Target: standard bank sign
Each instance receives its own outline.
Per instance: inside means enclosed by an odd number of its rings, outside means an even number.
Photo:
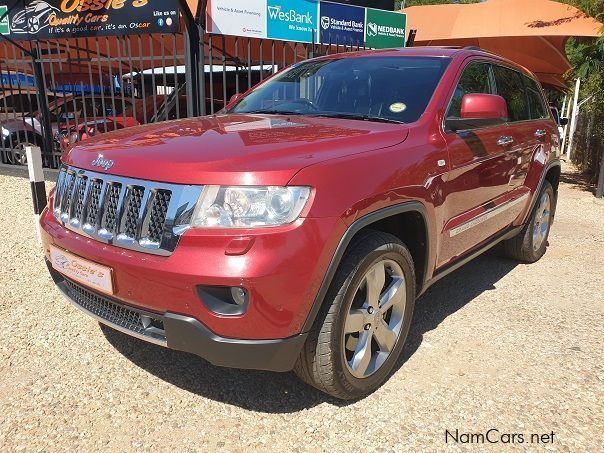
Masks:
[[[317,0],[209,0],[207,12],[208,33],[281,40],[294,42],[332,44],[377,48],[405,46],[406,14]]]
[[[351,6],[325,2],[320,2],[320,31],[317,41],[326,44],[342,44],[362,47],[364,44],[364,38],[366,18],[365,8]]]

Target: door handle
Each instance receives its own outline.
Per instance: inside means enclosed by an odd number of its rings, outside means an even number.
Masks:
[[[504,136],[500,137],[497,143],[499,144],[497,145],[504,146],[511,145],[514,141],[513,137],[511,136]]]
[[[543,138],[547,133],[546,130],[540,129],[535,132],[535,137],[539,138]]]

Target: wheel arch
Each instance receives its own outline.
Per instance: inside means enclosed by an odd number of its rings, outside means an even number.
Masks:
[[[524,219],[523,224],[528,220],[531,214],[536,207],[536,205],[539,199],[539,194],[547,180],[553,187],[555,196],[557,197],[561,174],[561,164],[560,160],[552,160],[543,167],[539,181],[534,193],[532,201]]]
[[[413,258],[416,274],[416,280],[417,293],[420,294],[427,278],[432,246],[430,239],[427,212],[426,208],[421,202],[411,201],[384,208],[366,215],[352,223],[342,237],[333,255],[318,292],[315,297],[311,309],[303,326],[302,332],[310,331],[323,304],[336,272],[346,252],[355,239],[368,230],[375,230],[389,233],[399,238],[408,248]]]
[[[559,162],[555,165],[551,165],[547,170],[545,174],[545,178],[552,186],[554,190],[554,194],[558,192],[561,174],[561,167]]]

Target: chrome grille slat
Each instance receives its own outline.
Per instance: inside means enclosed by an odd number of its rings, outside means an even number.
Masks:
[[[54,203],[54,210],[56,216],[60,213],[60,208],[62,204],[63,196],[62,198],[64,184],[66,175],[66,170],[62,169],[59,174],[56,186],[55,198]]]
[[[140,211],[143,204],[143,200],[145,189],[140,186],[133,186],[128,188],[127,199],[125,203],[125,218],[122,230],[125,238],[135,239],[139,239],[137,232],[137,228]]]
[[[78,178],[76,188],[74,194],[74,199],[72,203],[70,215],[70,224],[78,228],[81,223],[84,205],[84,198],[86,193],[86,189],[88,181],[86,176],[80,175]]]
[[[54,210],[55,217],[67,228],[91,238],[105,243],[132,250],[166,256],[173,252],[181,235],[188,229],[191,216],[203,187],[197,186],[171,184],[134,179],[82,170],[77,168],[64,166],[60,171],[55,193]]]
[[[160,243],[165,224],[166,216],[171,197],[171,193],[163,190],[157,190],[155,194],[149,216],[148,231],[146,237],[151,243]]]
[[[116,227],[118,219],[118,206],[122,189],[122,185],[119,183],[111,182],[107,184],[103,206],[103,214],[100,225],[99,235],[103,236],[107,238],[112,238],[116,231]]]
[[[61,205],[60,212],[61,210],[61,220],[65,222],[69,220],[72,197],[76,180],[76,176],[75,172],[69,171],[66,176],[63,186]]]
[[[90,185],[87,203],[84,227],[85,231],[90,232],[95,232],[96,230],[97,220],[100,203],[102,189],[103,187],[103,181],[99,179],[92,179]]]

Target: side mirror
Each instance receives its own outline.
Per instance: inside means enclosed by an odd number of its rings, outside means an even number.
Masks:
[[[569,119],[565,117],[561,117],[559,120],[559,126],[565,126],[569,124]]]
[[[229,104],[235,103],[243,97],[243,94],[239,93],[235,93],[237,94],[232,95],[230,99]]]
[[[468,94],[463,96],[461,106],[461,118],[457,119],[447,119],[446,124],[449,129],[453,131],[491,126],[504,123],[508,121],[508,111],[505,99],[501,96],[488,94]]]

